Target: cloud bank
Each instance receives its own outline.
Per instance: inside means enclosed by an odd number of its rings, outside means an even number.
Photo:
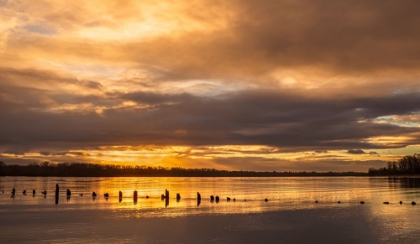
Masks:
[[[44,160],[142,164],[194,167],[214,167],[232,169],[279,170],[363,170],[402,155],[419,152],[420,129],[420,62],[419,3],[412,1],[274,1],[206,1],[182,2],[92,1],[57,2],[53,1],[0,1],[0,59],[0,110],[0,160],[19,163]]]

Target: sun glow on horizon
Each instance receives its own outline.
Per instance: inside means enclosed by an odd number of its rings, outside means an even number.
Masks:
[[[102,146],[98,149],[86,150],[70,150],[66,152],[49,153],[41,152],[29,152],[20,154],[14,153],[4,153],[0,154],[3,158],[20,158],[29,161],[42,162],[46,161],[55,162],[63,162],[63,157],[65,157],[65,162],[88,162],[102,164],[108,164],[138,166],[198,168],[212,168],[233,170],[237,169],[246,170],[254,170],[252,167],[246,166],[242,168],[240,166],[230,167],[220,165],[219,160],[232,159],[239,159],[249,164],[249,161],[257,161],[274,160],[283,162],[282,166],[277,167],[277,171],[288,171],[293,168],[292,165],[297,162],[312,162],[337,160],[351,162],[366,162],[379,160],[384,161],[393,161],[407,154],[413,154],[417,151],[420,151],[420,145],[414,146],[405,150],[397,149],[375,150],[375,152],[361,149],[355,154],[340,150],[323,151],[319,152],[312,151],[290,152],[283,152],[277,148],[263,145],[250,145],[200,146],[196,147],[192,146],[158,146],[154,145],[144,146],[121,146]],[[358,165],[351,171],[366,171],[363,165]],[[312,170],[308,164],[308,170]]]

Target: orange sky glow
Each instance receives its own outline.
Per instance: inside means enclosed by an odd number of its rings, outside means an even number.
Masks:
[[[10,164],[25,164],[33,162],[78,162],[173,167],[268,171],[366,171],[371,167],[383,167],[386,161],[420,152],[420,30],[419,3],[412,1],[315,1],[303,0],[257,1],[111,1],[0,0],[0,160]]]

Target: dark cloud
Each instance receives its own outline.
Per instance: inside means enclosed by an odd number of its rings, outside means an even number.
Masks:
[[[366,154],[366,152],[364,150],[360,149],[351,149],[347,151],[347,153],[352,154]]]
[[[165,94],[140,92],[115,95],[114,100],[128,100],[154,105],[149,108],[136,109],[112,108],[105,109],[102,114],[91,112],[66,111],[59,113],[51,113],[47,111],[26,109],[31,104],[15,104],[0,99],[3,116],[8,119],[1,120],[0,145],[24,145],[31,148],[37,145],[69,145],[80,147],[96,147],[102,145],[142,145],[146,144],[167,145],[265,145],[278,147],[280,152],[303,150],[319,151],[352,148],[390,148],[407,146],[403,143],[383,145],[366,142],[366,138],[381,136],[390,136],[413,135],[418,129],[375,122],[371,120],[378,116],[405,114],[420,110],[420,94],[414,93],[409,95],[401,94],[378,98],[361,99],[344,98],[338,99],[306,97],[298,93],[264,90],[234,92],[228,96],[216,97],[201,97],[189,94]],[[420,142],[419,138],[414,138],[410,143]]]
[[[60,75],[54,72],[45,70],[29,69],[20,69],[6,68],[0,67],[0,85],[6,86],[19,87],[35,87],[40,86],[45,90],[48,88],[56,88],[60,84],[66,84],[75,85],[80,87],[84,89],[101,90],[103,89],[103,86],[98,82],[90,80],[83,80],[77,79],[73,77],[68,77]]]
[[[134,101],[138,103],[140,103],[152,105],[157,105],[169,103],[188,103],[188,101],[190,101],[194,102],[194,97],[191,95],[186,93],[178,94],[163,94],[156,92],[142,92],[138,91],[140,92],[127,93],[123,94],[114,94],[121,99],[124,99]]]

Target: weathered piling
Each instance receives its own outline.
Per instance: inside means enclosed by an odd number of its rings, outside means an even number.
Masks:
[[[200,205],[201,201],[201,196],[199,192],[197,192],[197,207]]]
[[[220,202],[219,201],[219,196],[216,196],[215,199],[216,203]]]
[[[119,191],[119,202],[121,202],[123,197],[123,195],[121,191]]]
[[[133,196],[133,200],[136,205],[138,198],[138,192],[136,191],[134,191]]]
[[[176,199],[178,203],[181,199],[181,197],[179,193],[178,194],[177,192]]]
[[[212,194],[210,197],[210,201],[213,202],[214,200],[214,196]]]
[[[55,197],[55,204],[58,204],[59,202],[59,186],[60,185],[56,184]]]
[[[56,184],[55,196],[58,197],[59,195],[59,186],[60,185]]]
[[[166,188],[165,190],[165,206],[166,208],[169,204],[169,192]]]
[[[32,193],[33,197],[36,193],[35,189],[33,189]]]
[[[228,203],[231,199],[230,197],[227,197],[227,198]]]

